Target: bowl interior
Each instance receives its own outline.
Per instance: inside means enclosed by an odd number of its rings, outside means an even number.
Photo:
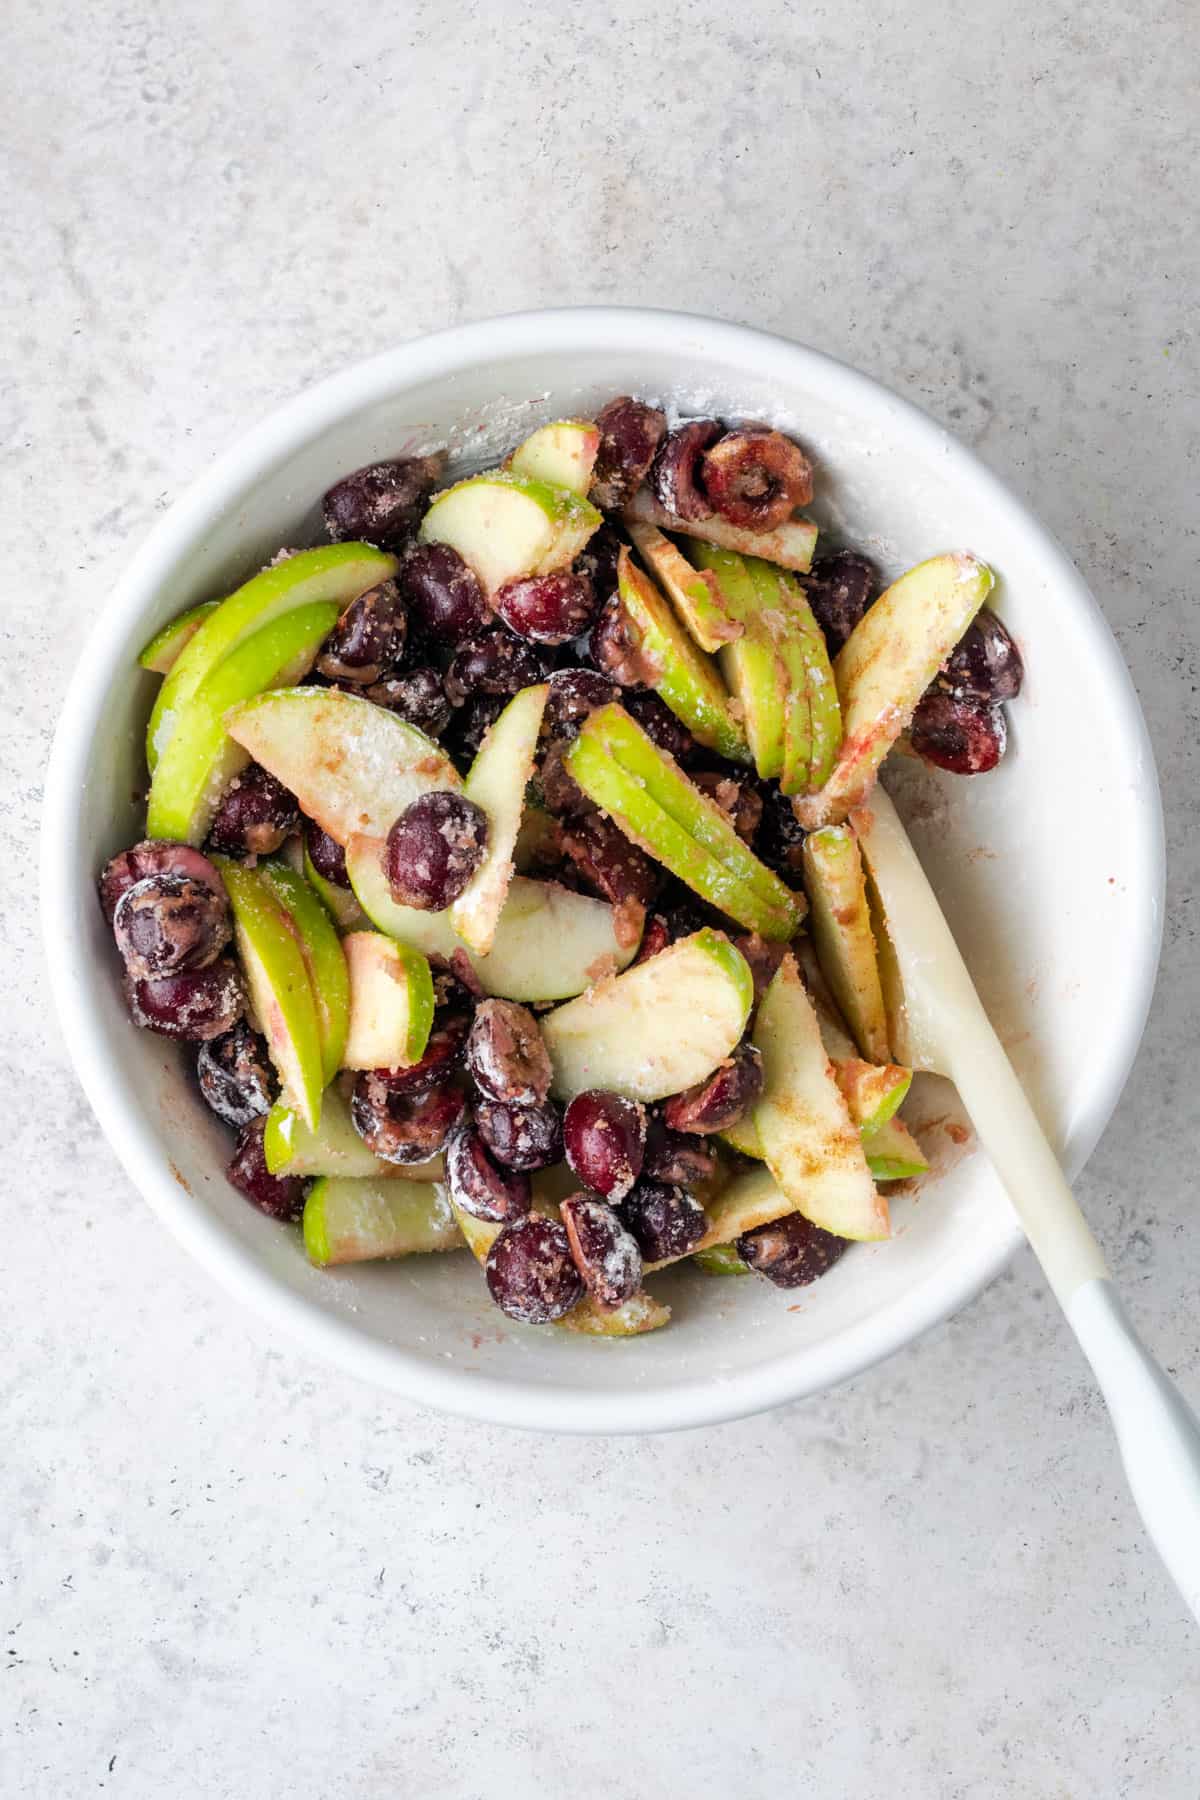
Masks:
[[[998,772],[972,782],[939,777],[895,755],[888,775],[992,1016],[1071,1169],[1085,1158],[1113,1106],[1141,1028],[1158,943],[1157,793],[1136,703],[1112,643],[1075,573],[1051,541],[973,458],[900,400],[824,358],[755,334],[690,320],[608,312],[555,315],[447,334],[358,369],[295,403],[238,448],[170,517],[134,565],[80,671],[53,773],[46,906],[57,993],[88,1093],[134,1178],[177,1231],[225,1282],[358,1372],[452,1409],[522,1423],[605,1430],[692,1423],[748,1411],[849,1374],[949,1310],[995,1272],[1016,1240],[1015,1221],[982,1156],[962,1156],[952,1097],[935,1085],[919,1097],[944,1174],[896,1203],[893,1242],[854,1248],[824,1281],[798,1294],[680,1271],[654,1283],[676,1310],[671,1329],[617,1346],[511,1326],[488,1303],[475,1265],[464,1255],[320,1274],[308,1266],[297,1237],[257,1215],[222,1179],[230,1141],[197,1098],[181,1052],[129,1027],[92,884],[103,859],[141,832],[142,731],[156,683],[133,662],[142,641],[183,606],[228,589],[282,546],[317,541],[315,500],[335,477],[373,458],[447,443],[463,468],[491,460],[541,420],[591,410],[615,393],[634,390],[686,413],[765,416],[796,431],[817,458],[818,521],[829,535],[866,548],[890,574],[942,548],[972,548],[1000,577],[994,600],[1026,657],[1026,692],[1010,712],[1010,749]]]

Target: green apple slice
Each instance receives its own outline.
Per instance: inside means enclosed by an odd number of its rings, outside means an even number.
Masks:
[[[618,559],[618,592],[626,631],[644,662],[653,688],[699,742],[732,761],[746,762],[751,759],[746,734],[733,712],[730,697],[712,663],[696,646],[650,578],[632,560],[624,547]]]
[[[537,429],[517,447],[506,464],[516,473],[583,496],[587,496],[600,443],[600,431],[595,422],[579,419],[554,421]]]
[[[260,861],[258,871],[289,918],[307,968],[316,1005],[321,1042],[324,1083],[327,1087],[342,1066],[350,1024],[351,996],[347,960],[335,926],[318,896],[300,874],[278,860]]]
[[[277,1100],[267,1115],[264,1137],[264,1152],[268,1171],[306,1178],[321,1176],[431,1182],[443,1179],[443,1158],[439,1155],[417,1164],[393,1164],[373,1155],[354,1127],[348,1102],[337,1083],[327,1088],[323,1096],[320,1121],[315,1131],[310,1130],[284,1099]]]
[[[930,1165],[913,1135],[900,1118],[892,1118],[874,1132],[864,1137],[863,1147],[871,1174],[876,1181],[904,1180],[927,1172]]]
[[[840,702],[824,635],[816,620],[803,589],[794,576],[758,558],[745,559],[753,582],[761,619],[781,645],[788,667],[792,698],[802,703],[785,722],[785,749],[780,785],[785,794],[805,793],[824,784],[831,771],[841,744],[842,730]]]
[[[705,1079],[729,1055],[742,1036],[753,999],[753,981],[743,956],[723,934],[705,928],[551,1012],[540,1022],[553,1067],[553,1093],[565,1101],[588,1088],[606,1089],[643,1102],[653,1102],[680,1092]]]
[[[690,556],[699,569],[711,574],[720,592],[725,609],[744,626],[742,636],[721,648],[718,661],[726,684],[739,703],[756,770],[764,778],[778,778],[783,770],[790,676],[781,648],[782,624],[762,618],[754,578],[743,555],[697,542],[689,547]]]
[[[797,807],[799,818],[809,828],[842,821],[867,795],[883,759],[910,722],[915,707],[962,636],[994,585],[992,570],[968,552],[931,557],[900,578],[868,609],[837,657],[834,667],[842,711],[844,738],[839,756],[824,786]]]
[[[887,1202],[878,1193],[865,1160],[861,1138],[831,1071],[814,1010],[805,991],[793,956],[785,956],[760,1006],[754,1037],[764,1064],[764,1087],[754,1115],[767,1167],[792,1206],[812,1222],[847,1239],[877,1239],[889,1235]]]
[[[666,1325],[671,1317],[670,1308],[657,1301],[643,1290],[614,1311],[606,1312],[596,1306],[590,1296],[586,1296],[567,1314],[554,1322],[555,1327],[579,1334],[619,1338],[639,1335]],[[476,1219],[451,1200],[451,1206],[468,1248],[482,1267],[501,1226]],[[558,1218],[557,1204],[538,1203],[533,1210]]]
[[[830,1061],[833,1077],[846,1103],[850,1118],[865,1140],[889,1121],[902,1103],[911,1085],[912,1071],[895,1065],[876,1066],[853,1057],[843,1059],[834,1057]],[[753,1110],[749,1109],[738,1121],[716,1134],[731,1148],[743,1155],[762,1161],[764,1153]]]
[[[290,918],[261,873],[223,857],[214,857],[231,903],[237,945],[254,1011],[287,1099],[310,1130],[318,1129],[324,1080],[320,1022],[307,965]]]
[[[807,907],[803,896],[791,892],[749,851],[717,804],[699,790],[617,704],[593,712],[564,758],[565,766],[580,787],[630,839],[727,916],[773,940],[787,942],[797,930]]]
[[[199,845],[207,835],[223,793],[248,760],[247,753],[227,733],[225,716],[229,708],[271,686],[296,682],[309,670],[338,615],[336,605],[318,604],[289,612],[247,639],[208,675],[193,695],[177,709],[174,729],[154,769],[148,802],[147,831],[157,838]]]
[[[624,515],[627,524],[652,524],[663,530],[744,554],[758,557],[802,573],[810,571],[818,534],[817,527],[803,517],[797,517],[772,530],[758,531],[733,525],[716,516],[697,521],[680,519],[658,504],[648,488],[642,487],[633,497]]]
[[[693,1253],[691,1260],[704,1274],[711,1276],[739,1276],[751,1274],[751,1270],[738,1254],[732,1242],[711,1246]]]
[[[912,1082],[912,1070],[894,1064],[876,1065],[855,1058],[831,1060],[834,1077],[846,1103],[852,1120],[864,1138],[881,1129],[895,1114],[907,1095]]]
[[[514,854],[523,814],[526,791],[533,769],[549,685],[541,684],[521,690],[506,706],[486,734],[465,781],[464,792],[488,817],[488,834],[485,855],[466,888],[449,909],[452,928],[469,948],[484,957],[490,952],[514,871]]]
[[[419,796],[435,790],[461,790],[462,781],[445,751],[414,726],[361,697],[334,689],[299,687],[268,692],[232,711],[226,722],[230,735],[295,794],[302,810],[343,847],[356,833],[384,839],[396,818]]]
[[[344,934],[364,928],[369,924],[351,889],[330,882],[316,869],[305,845],[302,852],[302,873],[330,914],[339,931]]]
[[[347,868],[356,896],[372,924],[399,942],[447,961],[457,955],[465,957],[486,992],[525,1003],[566,999],[578,994],[608,971],[625,968],[640,945],[642,918],[629,909],[615,909],[607,903],[548,882],[517,876],[512,879],[490,952],[483,958],[465,947],[451,925],[448,912],[432,912],[400,906],[392,898],[382,863],[382,844],[378,839],[354,838],[347,847]]]
[[[810,928],[819,966],[862,1053],[870,1062],[887,1063],[890,1055],[888,1027],[869,912],[863,868],[857,841],[848,826],[827,826],[808,835],[803,846],[803,868],[811,909]]]
[[[419,1061],[426,1048],[432,1025],[435,1004],[431,971],[426,955],[379,932],[352,932],[341,942],[349,977],[349,1024],[341,1066],[359,1070],[405,1067]]]
[[[513,580],[568,568],[602,522],[602,514],[581,495],[514,471],[497,470],[465,479],[436,496],[423,518],[419,532],[420,541],[447,543],[464,558],[488,594]]]
[[[362,543],[343,543],[297,553],[266,569],[218,604],[181,652],[159,692],[147,729],[147,760],[152,773],[173,732],[178,715],[212,670],[247,638],[296,608],[321,603],[334,603],[341,611],[362,593],[395,574],[397,559]]]
[[[635,523],[628,526],[629,536],[643,562],[669,598],[680,620],[702,650],[712,653],[743,635],[745,625],[728,613],[719,584],[711,573],[693,566],[670,539],[656,525]]]
[[[170,621],[146,644],[137,659],[140,666],[150,671],[164,675],[169,673],[185,645],[189,642],[206,618],[216,610],[221,602],[214,600],[199,603]]]
[[[322,1267],[462,1248],[463,1239],[442,1183],[415,1182],[401,1183],[325,1176],[316,1182],[306,1198],[302,1225],[304,1245],[312,1264]]]
[[[584,722],[580,735],[606,752],[640,783],[646,794],[734,877],[760,898],[765,906],[788,917],[794,930],[805,913],[804,899],[791,890],[745,845],[721,807],[688,779],[670,754],[655,744],[646,731],[615,701],[595,710]]]

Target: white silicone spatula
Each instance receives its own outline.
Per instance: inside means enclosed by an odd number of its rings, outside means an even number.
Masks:
[[[975,990],[942,911],[889,797],[878,786],[853,822],[879,898],[902,998],[893,1053],[913,1067],[937,1072],[951,1079],[1100,1385],[1115,1428],[1130,1486],[1151,1538],[1194,1615],[1200,1620],[1200,1424],[1182,1396],[1141,1343],[1121,1305],[1099,1249]]]

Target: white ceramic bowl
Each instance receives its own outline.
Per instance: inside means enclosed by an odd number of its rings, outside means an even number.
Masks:
[[[177,1049],[130,1026],[93,884],[104,859],[141,835],[142,731],[156,681],[135,666],[138,648],[166,620],[196,600],[226,591],[283,546],[316,541],[318,496],[337,476],[380,456],[447,443],[467,467],[496,456],[540,420],[591,411],[611,395],[631,390],[691,413],[764,416],[795,430],[816,456],[819,524],[872,553],[891,574],[942,548],[972,548],[999,572],[996,603],[1025,652],[1027,689],[1011,710],[1011,747],[998,772],[970,783],[921,773],[909,820],[991,1013],[1037,1098],[1071,1175],[1079,1170],[1112,1112],[1140,1039],[1157,962],[1163,885],[1160,803],[1144,722],[1119,652],[1079,575],[1049,534],[970,452],[878,383],[814,351],[738,326],[664,312],[603,308],[534,313],[487,321],[410,343],[326,381],[279,410],[227,453],[161,520],[106,603],[65,705],[48,777],[43,853],[43,913],[53,987],[67,1041],[88,1098],[131,1178],[180,1240],[225,1286],[314,1353],[413,1399],[486,1421],[577,1431],[640,1431],[697,1425],[740,1416],[831,1385],[895,1350],[964,1303],[999,1271],[1020,1239],[1014,1217],[981,1156],[969,1157],[897,1208],[892,1242],[854,1248],[825,1280],[799,1294],[676,1271],[654,1283],[676,1309],[668,1330],[615,1344],[511,1325],[491,1307],[474,1264],[463,1255],[320,1274],[308,1266],[297,1235],[261,1217],[222,1178],[230,1139],[196,1097]]]

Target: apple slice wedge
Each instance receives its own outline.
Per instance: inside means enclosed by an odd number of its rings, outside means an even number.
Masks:
[[[844,737],[839,756],[824,786],[797,804],[797,815],[807,829],[841,821],[866,798],[884,758],[910,722],[916,706],[994,586],[993,572],[969,552],[938,555],[916,566],[887,589],[858,622],[836,660],[834,669],[842,710]]]
[[[435,790],[461,790],[462,780],[446,753],[414,726],[361,697],[334,689],[299,687],[271,691],[234,709],[226,719],[229,735],[294,793],[304,813],[344,847],[357,833],[384,839],[396,819],[415,798]]]
[[[671,540],[656,525],[632,523],[627,528],[632,542],[644,564],[666,593],[680,620],[704,652],[714,653],[743,635],[745,625],[729,613],[717,579],[706,570],[694,567]]]
[[[889,1235],[887,1202],[879,1195],[866,1163],[861,1138],[831,1071],[814,1010],[805,991],[793,956],[785,956],[760,1006],[754,1037],[764,1064],[764,1087],[755,1109],[755,1121],[768,1169],[791,1204],[814,1224],[845,1238],[876,1239]]]
[[[321,1044],[324,1086],[329,1084],[342,1066],[351,1019],[351,984],[342,942],[326,909],[304,878],[278,859],[259,862],[257,871],[290,921],[305,964],[315,1000]]]
[[[174,729],[154,768],[148,801],[147,832],[155,838],[199,846],[206,837],[224,791],[249,760],[245,749],[229,737],[224,718],[230,708],[267,688],[299,681],[316,659],[321,644],[338,617],[336,605],[322,603],[290,611],[243,641],[176,710]]]
[[[581,419],[568,419],[551,422],[538,428],[517,447],[505,465],[516,473],[583,496],[587,496],[600,443],[600,430],[594,422]]]
[[[648,675],[653,671],[652,687],[700,743],[733,761],[747,762],[751,759],[747,735],[732,709],[731,699],[714,665],[696,646],[650,577],[633,562],[624,546],[618,557],[618,593],[625,630],[645,663]]]
[[[319,1124],[324,1083],[320,1022],[308,970],[293,923],[260,873],[224,857],[213,857],[231,902],[236,940],[253,1008],[287,1099],[309,1130],[315,1131]]]
[[[626,524],[650,524],[669,532],[749,555],[756,556],[804,574],[810,570],[818,533],[816,525],[799,516],[771,530],[757,531],[733,525],[715,515],[701,520],[683,520],[661,506],[646,486],[636,492],[624,513]]]
[[[218,604],[184,647],[159,691],[147,729],[146,754],[151,773],[171,736],[180,711],[210,673],[246,639],[292,610],[313,604],[334,603],[340,611],[367,590],[395,574],[397,559],[365,544],[349,542],[297,553],[267,568]]]
[[[353,932],[341,941],[349,978],[349,1025],[340,1066],[357,1070],[406,1067],[418,1062],[425,1051],[433,1021],[435,999],[430,965],[424,954],[377,931]]]
[[[907,1095],[912,1079],[912,1071],[897,1065],[874,1066],[855,1057],[843,1058],[832,1057],[829,1064],[852,1121],[865,1141],[889,1122]],[[741,1154],[761,1161],[764,1154],[753,1110],[749,1109],[740,1119],[717,1134],[728,1146]]]
[[[863,1055],[872,1063],[887,1063],[890,1055],[888,1026],[867,899],[864,872],[857,841],[848,825],[823,827],[807,836],[803,848],[803,869],[811,906],[810,925],[814,949],[823,975]]]
[[[781,645],[788,668],[791,698],[800,704],[796,715],[785,720],[785,749],[780,784],[784,794],[806,793],[827,781],[842,741],[842,724],[840,702],[825,638],[800,583],[788,572],[756,557],[744,559],[754,590],[760,620]]]
[[[214,600],[200,603],[188,609],[164,626],[144,647],[137,659],[140,667],[164,676],[168,674],[185,646],[189,642],[206,618],[216,610],[221,601]]]
[[[451,926],[469,948],[484,957],[491,951],[513,874],[515,848],[523,815],[526,789],[533,771],[544,711],[549,692],[548,683],[522,689],[508,704],[488,730],[464,782],[465,796],[484,811],[489,823],[485,855],[465,889],[449,909]]]
[[[763,616],[753,574],[746,558],[734,551],[699,542],[690,545],[690,557],[698,569],[711,576],[726,611],[743,625],[742,635],[720,648],[719,662],[724,681],[740,705],[744,727],[758,774],[764,778],[778,778],[783,772],[791,679],[783,650],[784,620]]]
[[[433,1182],[443,1179],[443,1158],[439,1155],[417,1164],[403,1165],[386,1162],[372,1153],[353,1126],[349,1103],[336,1082],[323,1095],[320,1121],[315,1131],[310,1130],[284,1099],[277,1100],[267,1116],[264,1138],[264,1154],[269,1173],[285,1173],[303,1178],[330,1176],[363,1179]]]
[[[347,847],[347,868],[355,894],[368,918],[377,928],[398,941],[448,962],[457,955],[465,957],[486,993],[528,1003],[566,999],[578,994],[608,971],[624,968],[633,958],[640,942],[643,918],[636,909],[617,910],[602,901],[547,882],[513,876],[490,953],[484,958],[466,949],[451,925],[448,912],[430,912],[398,905],[392,897],[382,863],[382,840],[355,837]]]
[[[602,514],[582,495],[514,471],[497,470],[462,480],[435,497],[421,522],[419,540],[449,544],[464,558],[488,594],[515,579],[558,571],[570,565],[602,522]]]
[[[310,1263],[323,1267],[463,1248],[463,1238],[442,1183],[416,1182],[400,1183],[340,1177],[323,1177],[316,1182],[306,1198],[302,1224],[303,1239]]]
[[[724,935],[707,928],[672,944],[649,960],[603,982],[542,1018],[542,1033],[553,1067],[552,1092],[564,1101],[589,1088],[605,1089],[647,1103],[681,1092],[704,1079],[727,1058],[742,1036],[753,1000],[753,981],[744,957]]]
[[[686,777],[680,768],[617,703],[609,703],[590,714],[564,758],[565,767],[585,794],[604,810],[623,833],[729,917],[773,940],[788,941],[798,928],[807,907],[803,896],[788,889],[753,853],[738,836],[725,813]]]
[[[875,1181],[887,1181],[908,1179],[928,1171],[930,1165],[912,1133],[900,1118],[891,1118],[875,1131],[864,1137],[863,1146],[869,1168]]]

